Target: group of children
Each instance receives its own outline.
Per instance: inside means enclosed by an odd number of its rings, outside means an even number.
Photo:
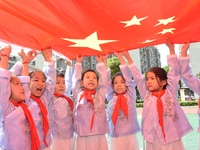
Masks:
[[[82,56],[77,56],[73,74],[71,62],[67,61],[67,67],[65,75],[56,71],[52,58],[52,51],[48,49],[41,50],[45,60],[43,71],[37,69],[29,71],[28,65],[37,55],[36,51],[32,50],[25,54],[23,50],[18,54],[22,58],[22,62],[17,62],[12,69],[8,70],[8,62],[11,51],[11,46],[3,48],[0,52],[0,133],[0,149],[23,150],[75,150],[120,150],[124,149],[131,150],[140,150],[139,143],[136,134],[141,131],[146,142],[146,150],[185,150],[182,140],[182,137],[193,130],[177,100],[178,96],[179,82],[182,76],[186,85],[199,94],[200,80],[193,75],[189,66],[189,58],[187,54],[189,43],[185,44],[182,48],[181,55],[179,60],[174,50],[174,45],[167,39],[166,44],[169,48],[170,55],[167,58],[170,69],[168,73],[163,69],[158,67],[153,67],[143,75],[134,63],[127,51],[119,53],[115,52],[115,55],[119,58],[121,65],[119,66],[121,71],[117,73],[111,78],[106,56],[96,56],[98,62],[96,66],[98,73],[93,70],[88,70],[82,73]],[[139,126],[136,105],[136,85],[144,103],[142,118],[142,127]],[[107,109],[105,107],[105,99],[109,101]],[[71,91],[73,95],[73,100],[69,98]],[[108,142],[106,135],[108,133]]]

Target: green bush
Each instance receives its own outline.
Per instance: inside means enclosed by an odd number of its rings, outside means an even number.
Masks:
[[[183,106],[198,106],[198,101],[179,101],[180,105]]]
[[[194,100],[190,101],[178,101],[181,106],[198,106],[198,101]],[[137,100],[136,103],[136,107],[138,108],[143,107],[143,101],[139,100]]]

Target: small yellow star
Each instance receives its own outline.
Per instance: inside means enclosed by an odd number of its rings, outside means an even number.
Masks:
[[[161,24],[166,25],[171,22],[174,22],[176,20],[172,20],[176,17],[174,16],[171,17],[166,19],[162,19],[158,20],[159,23],[154,26],[157,26]]]
[[[161,32],[156,33],[158,34],[162,34],[162,35],[166,33],[170,33],[174,34],[172,30],[177,30],[174,28],[171,28],[167,29],[163,29],[163,31]]]
[[[130,20],[128,21],[119,21],[122,23],[126,24],[125,27],[131,26],[134,25],[141,25],[140,21],[141,21],[147,18],[147,16],[139,19],[135,16]]]

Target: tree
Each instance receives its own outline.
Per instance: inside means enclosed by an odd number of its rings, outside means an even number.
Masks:
[[[200,79],[200,72],[196,74],[196,77]]]
[[[169,68],[169,66],[164,66],[163,68],[168,74]]]
[[[108,58],[108,67],[110,68],[111,76],[112,77],[115,73],[120,72],[120,67],[119,69],[120,62],[118,58],[116,57],[111,57],[113,58]]]

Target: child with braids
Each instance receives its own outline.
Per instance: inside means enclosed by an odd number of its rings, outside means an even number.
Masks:
[[[38,150],[40,143],[33,117],[30,111],[25,103],[25,91],[18,77],[14,76],[11,76],[11,72],[7,70],[8,68],[8,62],[11,50],[10,46],[4,48],[0,53],[1,58],[0,61],[0,98],[1,96],[0,103],[0,110],[1,118],[0,118],[2,122],[0,124],[1,128],[0,149],[25,150]],[[32,60],[35,56],[31,54],[35,52],[29,51],[27,57],[23,50],[19,54],[22,58],[23,62],[28,62]],[[27,64],[25,63],[22,71],[21,76],[28,77],[27,80],[31,80],[26,73]]]
[[[137,117],[136,102],[136,94],[135,90],[136,84],[132,79],[131,73],[123,57],[122,58],[122,53],[115,53],[115,55],[119,58],[121,65],[119,66],[121,71],[121,72],[116,73],[113,77],[111,82],[110,79],[110,71],[108,71],[108,83],[110,83],[109,88],[107,95],[108,104],[107,111],[108,116],[109,132],[110,150],[120,150],[124,149],[139,150],[139,143],[137,138],[136,135],[140,130],[140,129]]]
[[[108,127],[105,108],[105,99],[107,91],[107,72],[105,66],[103,62],[102,57],[98,56],[97,58],[98,62],[96,67],[100,76],[99,80],[97,73],[93,70],[87,70],[81,75],[82,71],[82,67],[81,63],[82,59],[82,56],[77,56],[77,63],[75,64],[75,68],[73,76],[73,81],[72,90],[75,102],[75,118],[74,122],[75,126],[75,131],[77,135],[76,144],[76,150],[107,150],[108,148],[107,140],[105,134],[108,133]]]
[[[74,104],[72,100],[69,97],[71,92],[72,82],[72,66],[70,61],[66,60],[67,67],[66,69],[65,76],[62,72],[58,71],[57,72],[56,83],[54,95],[54,99],[53,104],[54,102],[52,113],[52,124],[53,122],[52,129],[52,149],[55,150],[74,150],[74,133],[73,114]]]
[[[126,57],[130,65],[129,66],[130,69],[135,82],[136,82],[140,95],[144,101],[144,104],[142,116],[142,133],[146,142],[146,150],[183,150],[185,149],[182,141],[182,137],[188,133],[193,130],[186,117],[182,109],[177,100],[178,96],[179,83],[180,77],[180,69],[179,62],[174,50],[174,45],[167,39],[166,44],[169,48],[170,54],[167,58],[170,69],[168,73],[163,69],[158,67],[154,67],[148,70],[145,76],[141,74],[139,70],[134,63],[131,58],[128,52],[126,52]]]

